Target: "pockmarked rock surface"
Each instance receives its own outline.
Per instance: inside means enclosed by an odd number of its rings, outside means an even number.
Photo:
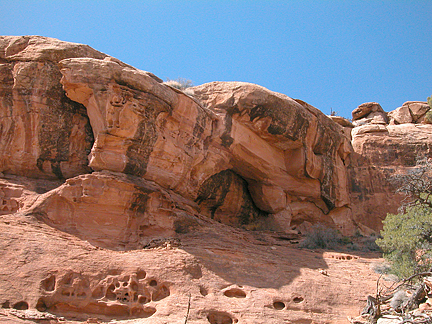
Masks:
[[[0,244],[3,254],[0,260],[0,321],[23,323],[34,320],[77,322],[119,321],[142,323],[183,323],[187,315],[187,323],[343,323],[347,316],[356,316],[375,285],[376,275],[370,269],[371,255],[316,252],[298,249],[298,240],[313,224],[322,223],[347,235],[376,233],[382,226],[382,220],[389,211],[395,211],[399,200],[389,179],[414,167],[416,155],[431,156],[431,126],[423,123],[428,108],[421,102],[407,102],[396,112],[387,114],[377,102],[360,105],[353,113],[353,122],[334,116],[330,118],[311,105],[253,84],[238,82],[214,82],[190,88],[186,93],[165,84],[152,73],[139,70],[87,46],[36,36],[0,36]]]
[[[207,218],[203,226],[190,233],[153,242],[148,247],[127,251],[116,251],[99,247],[77,237],[58,230],[32,217],[18,213],[0,216],[0,244],[3,254],[0,263],[2,280],[0,284],[0,323],[30,323],[35,316],[55,316],[62,323],[76,323],[96,321],[107,322],[114,319],[120,323],[184,323],[187,314],[189,323],[280,323],[285,321],[327,323],[346,323],[347,316],[356,316],[364,303],[368,292],[374,289],[377,275],[369,268],[374,261],[370,257],[336,252],[316,252],[298,249],[285,239],[269,234],[237,230]]]

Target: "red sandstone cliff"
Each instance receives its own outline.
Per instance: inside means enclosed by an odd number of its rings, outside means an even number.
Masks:
[[[340,321],[360,304],[358,293],[373,286],[373,277],[352,275],[352,283],[362,287],[343,294],[328,291],[345,284],[316,272],[319,267],[354,272],[333,260],[337,255],[320,256],[293,249],[283,238],[306,230],[313,223],[324,223],[348,235],[378,231],[387,212],[397,210],[399,198],[395,195],[389,177],[413,167],[416,155],[431,157],[432,126],[422,123],[428,107],[421,103],[408,103],[388,115],[375,103],[362,105],[353,112],[354,124],[336,117],[336,123],[309,104],[252,84],[236,82],[214,82],[189,89],[188,95],[164,84],[153,74],[136,69],[89,47],[36,36],[0,37],[0,211],[3,236],[0,240],[4,255],[0,262],[5,282],[18,281],[16,285],[0,285],[0,302],[6,305],[35,309],[82,320],[93,314],[105,318],[149,318],[151,324],[178,321],[187,307],[189,294],[195,308],[190,323],[279,323],[284,320],[304,320],[309,311],[311,321]],[[302,281],[302,272],[308,273],[308,283]],[[248,232],[243,229],[267,230],[271,232]],[[305,291],[314,288],[311,297],[305,297]]]

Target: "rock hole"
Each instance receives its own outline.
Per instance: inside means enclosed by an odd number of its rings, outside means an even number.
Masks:
[[[141,295],[138,297],[138,302],[142,304],[148,303],[149,301],[150,300],[146,297]]]
[[[152,316],[156,311],[157,310],[153,307],[149,307],[141,308],[135,307],[130,310],[130,314],[135,317],[139,317],[144,318]]]
[[[105,297],[109,300],[116,300],[117,296],[116,295],[112,290],[108,289],[106,292]]]
[[[155,280],[151,280],[149,283],[149,285],[153,287],[157,286],[157,281]]]
[[[130,276],[126,275],[128,276],[124,276],[121,280],[121,281],[128,282],[130,280]]]
[[[208,293],[207,289],[204,287],[200,286],[199,289],[200,287],[200,292],[202,296],[206,296]]]
[[[111,284],[108,288],[108,290],[113,291],[115,290],[115,288],[114,284]]]
[[[50,275],[41,282],[42,288],[46,291],[54,291],[55,289],[56,278],[54,275]]]
[[[102,286],[98,286],[100,287],[96,287],[94,291],[92,293],[92,297],[96,299],[99,299],[103,297],[104,290]]]
[[[47,309],[47,307],[44,300],[42,299],[44,298],[39,298],[37,303],[36,305],[36,309],[41,312],[45,312]]]
[[[273,307],[277,310],[281,310],[285,308],[285,304],[283,302],[279,301],[275,301],[273,304]]]
[[[231,288],[233,289],[226,290],[224,293],[224,294],[226,297],[235,298],[244,298],[246,297],[246,293],[241,289],[237,288]]]
[[[84,299],[86,298],[86,293],[85,292],[81,292],[77,294],[77,298]]]
[[[133,291],[137,291],[138,289],[138,283],[137,283],[133,281],[130,283],[130,289]]]
[[[152,296],[152,300],[155,301],[159,301],[169,296],[170,295],[170,291],[167,286],[162,285],[161,287],[154,292],[153,292]]]
[[[128,282],[123,282],[123,286],[126,287],[128,284]]]
[[[293,299],[294,303],[300,303],[305,299],[302,297],[294,297]]]
[[[115,285],[115,287],[119,288],[121,286],[119,282],[116,282]]]
[[[137,273],[137,279],[140,280],[145,278],[146,276],[146,272],[143,270],[138,270]]]
[[[15,303],[13,306],[14,309],[19,310],[27,310],[29,307],[28,303],[25,301],[22,301]]]
[[[134,294],[133,299],[134,302],[137,302],[138,300],[138,295]]]
[[[70,273],[66,275],[63,280],[65,286],[66,285],[71,285],[73,277],[73,274]]]
[[[207,320],[212,324],[229,324],[236,323],[230,315],[225,312],[211,311],[207,317]]]
[[[2,308],[10,308],[10,303],[7,299],[6,301],[2,303]]]
[[[61,293],[61,295],[69,297],[71,296],[71,292],[66,290],[63,290]]]

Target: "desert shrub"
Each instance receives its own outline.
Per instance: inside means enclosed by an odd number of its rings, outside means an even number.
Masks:
[[[389,263],[385,262],[379,262],[371,264],[371,268],[375,273],[382,274],[386,274],[390,273],[391,269],[391,265]]]
[[[405,278],[419,272],[428,271],[432,265],[432,209],[427,205],[416,205],[406,208],[405,213],[393,214],[388,214],[384,222],[384,226],[381,232],[382,238],[375,241],[384,252],[384,256],[391,264],[391,272],[401,278]]]
[[[363,243],[363,246],[362,251],[367,252],[381,252],[381,249],[376,242],[377,238],[372,236],[367,238],[366,238]]]
[[[300,247],[311,249],[316,249],[320,248],[325,249],[333,249],[337,247],[341,242],[342,244],[342,239],[338,231],[334,229],[325,226],[321,224],[315,224],[306,234],[304,240],[300,243]]]
[[[167,85],[168,85],[179,90],[184,90],[193,86],[193,82],[190,80],[182,78],[178,78],[174,80],[167,79],[167,81],[163,83]]]
[[[430,108],[430,110],[426,113],[425,118],[425,123],[432,124],[432,96],[431,96],[427,98],[427,101]]]
[[[426,113],[424,121],[426,122],[424,123],[431,124],[432,124],[432,109],[430,110]]]

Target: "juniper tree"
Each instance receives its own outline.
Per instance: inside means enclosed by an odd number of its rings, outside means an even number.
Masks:
[[[382,238],[375,241],[380,246],[384,253],[384,257],[392,263],[392,272],[401,278],[407,277],[415,273],[429,270],[432,265],[432,164],[426,157],[417,161],[416,167],[411,169],[407,174],[398,176],[393,179],[399,186],[398,192],[405,194],[406,198],[400,209],[398,214],[388,214],[384,222],[384,226],[381,232]]]

